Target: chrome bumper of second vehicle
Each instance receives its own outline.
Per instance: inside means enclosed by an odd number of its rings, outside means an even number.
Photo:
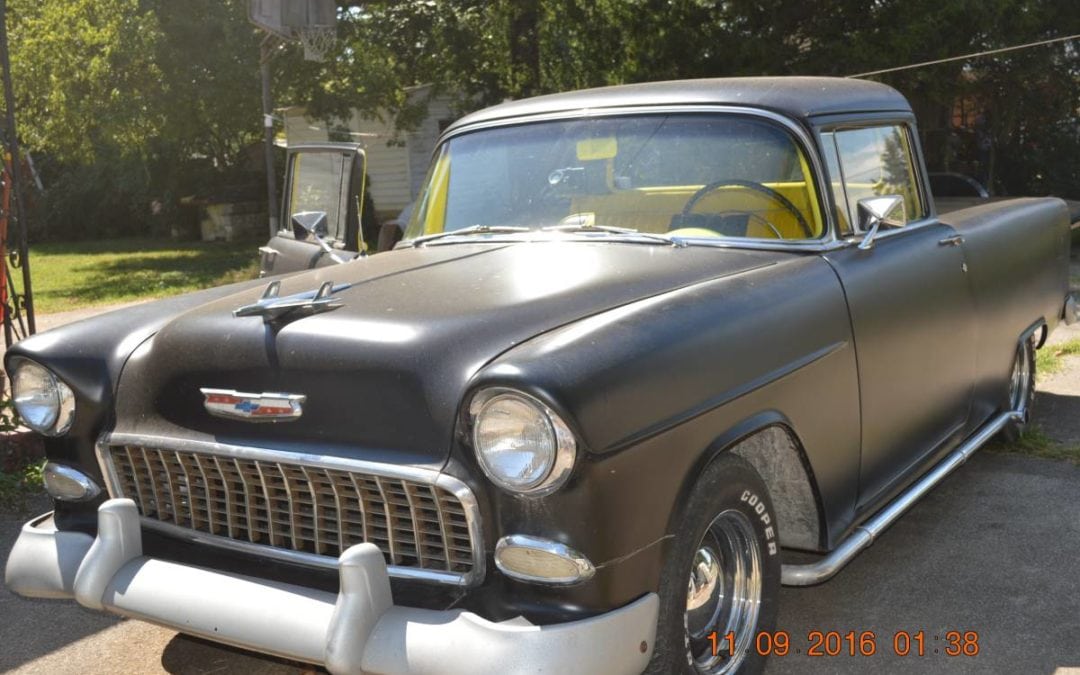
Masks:
[[[5,582],[12,591],[29,597],[74,598],[84,606],[169,626],[182,632],[273,655],[323,665],[333,673],[425,673],[454,674],[540,672],[641,673],[652,654],[659,599],[652,593],[622,608],[591,618],[557,625],[535,626],[521,618],[496,624],[463,610],[435,611],[394,605],[383,555],[373,543],[360,544],[347,549],[339,558],[340,590],[338,594],[153,559],[143,555],[139,515],[131,499],[110,499],[98,509],[98,537],[57,530],[47,515],[25,524],[8,561]]]

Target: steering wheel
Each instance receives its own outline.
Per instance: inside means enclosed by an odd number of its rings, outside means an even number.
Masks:
[[[814,237],[810,227],[801,211],[787,198],[777,191],[763,184],[753,181],[733,179],[724,179],[707,184],[694,193],[682,208],[681,216],[688,216],[692,213],[694,206],[708,194],[722,187],[731,186],[737,186],[756,191],[767,196],[793,214],[808,239]],[[783,238],[775,226],[760,215],[740,211],[736,213],[749,215],[753,219],[758,220],[765,224],[781,239]]]

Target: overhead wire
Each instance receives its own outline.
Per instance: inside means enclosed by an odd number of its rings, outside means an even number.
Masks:
[[[1055,38],[1034,42],[972,53],[928,61],[858,73],[844,76],[848,78],[860,78],[887,73],[912,69],[956,61],[967,60],[1046,45],[1080,39],[1080,34]]]

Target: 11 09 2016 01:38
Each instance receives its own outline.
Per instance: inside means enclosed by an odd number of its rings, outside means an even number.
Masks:
[[[793,655],[816,657],[858,656],[867,657],[888,653],[890,645],[878,643],[888,637],[869,630],[858,631],[812,630],[807,632],[804,646],[796,646],[790,633],[783,630],[759,632],[748,649],[762,656],[783,657]],[[928,633],[923,630],[897,630],[892,634],[891,653],[900,657],[911,656],[920,657],[938,654],[950,657],[976,657],[980,654],[979,634],[977,630],[945,630],[939,634]],[[733,632],[723,634],[714,631],[708,635],[714,654],[718,655],[732,652],[735,646],[735,636]]]

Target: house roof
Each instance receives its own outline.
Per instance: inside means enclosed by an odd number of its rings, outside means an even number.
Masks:
[[[667,81],[605,87],[536,97],[503,103],[465,116],[450,127],[447,131],[474,124],[523,116],[628,106],[727,105],[769,109],[796,119],[804,119],[819,115],[855,112],[910,112],[910,105],[901,94],[891,87],[867,80],[821,77],[749,77]]]

